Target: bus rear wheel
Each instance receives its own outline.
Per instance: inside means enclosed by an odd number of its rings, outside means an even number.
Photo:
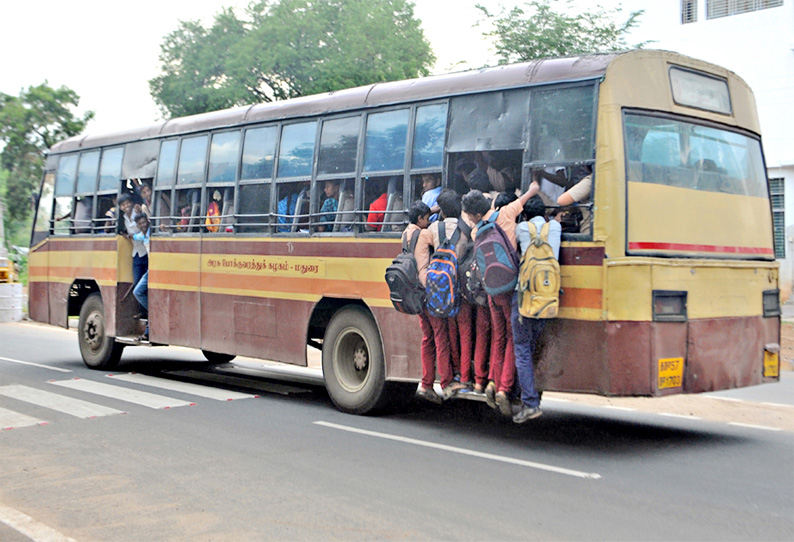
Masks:
[[[78,332],[79,347],[84,363],[91,369],[107,369],[114,368],[120,360],[124,345],[116,342],[114,337],[106,335],[106,323],[102,299],[100,293],[94,293],[89,296],[82,305],[79,317]]]
[[[385,399],[385,365],[382,345],[377,326],[371,316],[361,307],[348,307],[339,311],[332,319],[325,333],[322,354],[322,367],[327,390],[336,407],[341,411],[354,414],[367,414],[381,407]]]

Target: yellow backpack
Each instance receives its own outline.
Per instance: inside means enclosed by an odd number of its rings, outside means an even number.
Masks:
[[[559,308],[559,296],[561,279],[559,264],[548,241],[550,226],[548,222],[543,225],[539,233],[534,223],[527,222],[531,241],[521,260],[519,275],[518,304],[519,314],[523,317],[542,319],[553,318],[557,316]]]

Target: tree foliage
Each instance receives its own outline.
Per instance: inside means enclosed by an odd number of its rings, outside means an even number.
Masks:
[[[161,48],[162,73],[149,82],[152,95],[165,116],[180,116],[259,102],[267,102],[373,83],[427,75],[435,59],[413,10],[410,0],[263,0],[251,4],[240,19],[229,7],[217,14],[211,27],[206,28],[198,22],[182,22],[179,28],[167,36]]]
[[[36,191],[42,177],[45,151],[54,144],[66,138],[79,134],[94,115],[93,111],[86,112],[82,117],[77,117],[71,110],[79,104],[79,97],[74,91],[64,86],[57,89],[51,87],[46,83],[23,90],[17,98],[0,92],[0,140],[4,145],[0,157],[0,168],[6,172],[5,191],[6,209],[5,217],[7,232],[14,232],[19,224],[27,220],[31,210],[31,194]]]
[[[605,10],[597,5],[593,11],[584,11],[574,14],[565,13],[564,8],[570,4],[570,0],[534,0],[498,14],[491,13],[484,5],[476,5],[495,29],[484,34],[494,37],[496,49],[500,64],[532,60],[547,57],[569,56],[626,49],[625,34],[638,23],[643,10],[631,12],[625,22],[617,22],[622,9]],[[642,47],[642,43],[633,47]]]

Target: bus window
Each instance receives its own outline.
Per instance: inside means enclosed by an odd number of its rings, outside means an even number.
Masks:
[[[361,118],[358,116],[331,120],[323,122],[318,160],[318,175],[344,174],[351,174],[355,173]]]
[[[333,226],[333,232],[353,232],[356,223],[355,198],[355,183],[353,179],[348,179],[341,182],[339,188],[338,207]]]
[[[97,203],[94,218],[93,233],[111,233],[115,231],[117,214],[117,205],[116,198],[120,183],[124,146],[115,148],[103,150],[99,168],[99,177],[97,195]]]
[[[370,114],[367,119],[363,172],[379,172],[404,170],[406,145],[408,131],[409,113],[408,108],[380,113]]]
[[[525,146],[529,96],[529,89],[485,93],[452,98],[450,105],[450,123],[448,147],[448,153],[458,153],[468,151],[492,151],[513,149],[522,152]],[[520,173],[520,156],[518,169]]]
[[[96,190],[97,176],[99,165],[99,161],[100,151],[93,151],[91,152],[81,153],[79,163],[75,193],[79,194],[92,193]]]
[[[72,200],[75,182],[78,160],[77,154],[63,156],[60,158],[56,175],[55,188],[55,201],[53,213],[54,222],[53,233],[57,235],[67,235],[70,230],[70,225],[72,222]]]
[[[317,122],[311,122],[288,125],[283,127],[281,142],[279,153],[278,178],[297,177],[311,177]]]
[[[178,224],[175,231],[182,232],[197,232],[200,221],[200,214],[201,192],[200,185],[204,179],[204,174],[208,143],[208,137],[204,135],[195,137],[186,138],[181,141],[176,178],[177,187],[174,194]]]
[[[404,207],[403,198],[403,186],[402,177],[396,176],[384,176],[380,177],[362,177],[363,191],[363,208],[359,214],[363,216],[364,222],[364,232],[384,232],[401,231],[403,222],[402,216]]]
[[[309,181],[296,181],[294,182],[281,182],[277,184],[277,201],[276,220],[279,225],[276,231],[281,233],[292,232],[304,232],[308,231],[310,194],[309,189],[310,184]]]
[[[245,134],[242,159],[241,180],[272,179],[278,129],[275,125],[270,127],[248,129]]]
[[[239,209],[236,218],[236,230],[242,233],[270,233],[270,217],[271,183],[244,184],[240,185]]]
[[[416,115],[411,169],[434,168],[441,168],[443,161],[443,153],[445,137],[447,116],[447,103],[417,107]]]
[[[55,179],[55,174],[52,172],[47,172],[44,177],[41,192],[39,196],[35,221],[33,239],[31,244],[34,244],[49,235],[51,229],[50,224],[53,214],[53,198]]]
[[[153,221],[155,226],[162,230],[167,230],[173,222],[172,194],[171,194],[176,172],[176,164],[178,145],[178,140],[169,140],[163,142],[160,147],[159,156],[157,160],[157,169],[155,181],[154,211],[155,217]]]
[[[213,134],[210,153],[207,183],[208,184],[206,209],[203,214],[206,231],[212,233],[223,233],[233,231],[234,190],[233,184],[237,175],[237,169],[240,153],[240,131]]]

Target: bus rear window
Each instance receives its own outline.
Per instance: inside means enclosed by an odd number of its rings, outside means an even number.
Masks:
[[[735,132],[673,119],[626,113],[624,121],[628,163],[628,181],[668,185],[696,190],[761,197],[767,198],[766,178],[760,142],[756,139]]]

